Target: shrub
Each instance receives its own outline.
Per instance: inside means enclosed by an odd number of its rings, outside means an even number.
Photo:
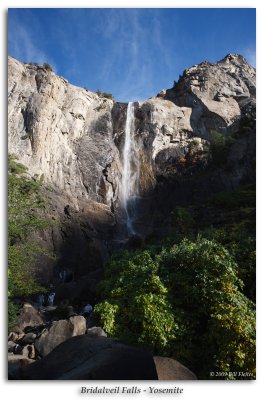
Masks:
[[[199,378],[210,379],[209,371],[241,371],[250,373],[254,378],[255,368],[255,318],[254,305],[242,292],[243,283],[238,277],[238,265],[225,247],[214,241],[199,237],[194,241],[184,239],[180,243],[164,247],[162,251],[152,248],[132,254],[124,252],[112,258],[107,265],[105,279],[98,287],[104,300],[94,308],[100,317],[105,330],[112,335],[150,348],[154,354],[174,357],[195,371]]]
[[[186,208],[180,207],[176,207],[172,212],[172,223],[175,228],[181,233],[186,233],[190,231],[194,224],[194,220],[191,214]]]
[[[15,326],[17,321],[17,319],[18,307],[12,302],[10,298],[8,298],[8,332],[11,332]]]
[[[192,331],[191,335],[184,337],[189,347],[193,347],[193,354],[186,364],[193,365],[196,370],[206,376],[206,371],[236,371],[241,370],[254,373],[255,363],[254,355],[255,351],[254,343],[255,339],[254,334],[255,316],[253,303],[244,296],[242,292],[243,283],[237,276],[238,266],[227,250],[219,243],[202,238],[198,238],[195,242],[184,240],[178,245],[174,245],[169,250],[164,250],[160,257],[160,264],[161,270],[165,271],[165,277],[171,293],[171,302],[182,309]],[[195,334],[196,346],[192,346]]]
[[[229,209],[238,209],[241,207],[250,207],[254,208],[256,204],[256,192],[255,185],[248,185],[243,187],[233,192],[220,192],[211,196],[208,201],[208,204],[217,207]]]
[[[99,314],[105,330],[111,335],[124,339],[129,342],[143,344],[163,354],[167,354],[167,350],[170,344],[170,340],[173,340],[179,329],[177,322],[177,318],[174,317],[172,308],[167,299],[167,290],[157,274],[158,265],[153,259],[149,251],[144,251],[131,255],[127,251],[113,258],[108,265],[106,279],[99,286],[99,290],[103,293],[106,300],[96,306],[94,311]]]
[[[95,93],[100,97],[103,98],[107,98],[113,100],[114,100],[114,96],[110,93],[103,92],[97,89]]]
[[[216,131],[212,130],[211,133],[211,141],[210,139],[212,158],[213,162],[217,167],[225,165],[227,162],[228,154],[229,156],[230,147],[234,142],[234,138],[230,136],[226,136]]]
[[[53,70],[50,64],[46,63],[44,63],[43,67],[48,71],[53,72]]]
[[[230,224],[221,228],[211,229],[206,233],[207,237],[222,244],[234,258],[238,266],[237,276],[243,281],[243,293],[250,299],[255,302],[256,300],[256,245],[255,232],[250,230],[247,221],[242,221],[242,222]]]

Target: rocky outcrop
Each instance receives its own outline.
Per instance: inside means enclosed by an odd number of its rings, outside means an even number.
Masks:
[[[89,336],[96,337],[107,337],[107,335],[105,331],[100,327],[94,327],[87,329],[87,333],[85,333]]]
[[[197,378],[194,373],[193,373],[187,368],[183,365],[177,361],[173,359],[165,357],[155,356],[154,359],[155,364],[159,380],[196,380]]]
[[[55,320],[45,323],[45,326],[28,326],[20,333],[10,332],[8,346],[8,378],[12,380],[30,379],[37,380],[55,379],[76,380],[80,379],[105,380],[120,380],[124,379],[131,380],[183,380],[196,379],[195,375],[184,366],[175,360],[168,358],[153,356],[145,349],[141,347],[137,347],[109,338],[103,329],[90,321],[91,325],[86,331],[86,327],[90,322],[82,316],[76,315],[64,320]],[[46,314],[55,311],[48,307]]]
[[[85,335],[72,338],[61,344],[57,347],[48,355],[41,360],[35,362],[33,366],[29,366],[23,369],[22,374],[22,379],[39,380],[80,380],[84,379],[97,380],[153,380],[157,379],[157,374],[153,358],[149,352],[140,348],[130,346],[114,340],[102,337],[96,338]]]
[[[210,139],[210,131],[213,129],[227,133],[234,129],[233,125],[240,121],[241,113],[241,104],[246,100],[255,99],[256,76],[255,69],[249,65],[241,55],[229,54],[222,60],[215,64],[207,62],[203,62],[185,70],[179,81],[175,84],[173,89],[167,90],[165,98],[170,100],[179,106],[183,106],[191,107],[192,111],[191,124],[195,132],[201,136]]]
[[[40,312],[29,303],[25,303],[20,311],[19,315],[17,319],[17,327],[18,331],[22,331],[27,327],[43,326],[44,322],[40,314]]]
[[[114,177],[121,173],[117,148],[113,145],[111,110],[113,106],[113,101],[105,98],[99,98],[97,94],[70,84],[63,78],[41,66],[20,63],[13,58],[9,58],[8,82],[9,88],[9,152],[17,155],[20,161],[26,165],[32,175],[36,174],[46,182],[51,183],[62,192],[64,196],[70,197],[73,205],[78,209],[79,200],[87,199],[108,204],[109,190],[113,192],[119,180]],[[113,185],[103,178],[106,169],[109,176],[109,181],[113,180]],[[115,166],[111,169],[113,161]]]
[[[8,379],[11,380],[16,380],[21,379],[21,373],[23,369],[25,366],[31,364],[29,363],[34,363],[34,360],[30,359],[27,357],[23,355],[9,355],[8,358]]]
[[[80,335],[84,335],[86,330],[86,321],[84,317],[80,316],[69,317],[69,320],[64,320],[54,321],[49,329],[45,330],[41,335],[35,342],[35,346],[38,352],[41,356],[45,356],[48,354],[56,347],[61,343],[72,337]]]

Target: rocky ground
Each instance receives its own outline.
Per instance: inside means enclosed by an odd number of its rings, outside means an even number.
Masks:
[[[164,380],[187,379],[196,379],[194,374],[175,360],[162,357],[154,357],[145,349],[128,345],[108,337],[102,328],[94,325],[96,320],[92,314],[85,316],[77,314],[71,305],[63,309],[65,319],[58,319],[62,311],[55,306],[36,308],[31,303],[25,303],[21,309],[17,325],[8,337],[8,376],[10,380],[24,379],[36,380],[57,379],[64,380],[90,379],[97,380],[118,379],[151,380],[160,379]]]

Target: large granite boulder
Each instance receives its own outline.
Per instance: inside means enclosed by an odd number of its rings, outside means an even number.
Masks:
[[[8,355],[8,379],[12,380],[16,380],[21,379],[21,373],[24,367],[34,362],[36,362],[24,355],[18,355],[10,354],[12,355]]]
[[[23,331],[25,328],[30,327],[34,327],[43,325],[44,323],[39,311],[33,307],[30,303],[25,303],[20,311],[20,313],[17,319],[17,327],[18,329]]]
[[[35,362],[33,366],[24,367],[22,379],[35,380],[132,380],[155,380],[158,378],[152,355],[147,351],[141,348],[130,346],[112,339],[102,337],[96,338],[85,335],[72,338],[62,343],[44,358]]]
[[[107,335],[105,331],[100,327],[99,327],[93,326],[95,327],[88,328],[86,333],[88,336],[95,337],[107,337]]]
[[[55,321],[52,323],[50,328],[45,330],[41,335],[35,342],[35,347],[38,352],[41,356],[45,356],[48,354],[56,347],[60,344],[73,336],[84,335],[86,330],[86,321],[84,317],[80,316],[74,316],[69,318],[69,320],[63,320]]]
[[[155,364],[159,380],[195,380],[197,379],[196,375],[183,365],[177,361],[171,358],[155,356],[154,359]]]

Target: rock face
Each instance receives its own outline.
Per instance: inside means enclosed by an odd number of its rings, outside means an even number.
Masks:
[[[122,343],[103,337],[96,338],[85,335],[72,338],[61,344],[43,359],[35,362],[33,366],[24,368],[22,374],[22,379],[39,380],[79,380],[83,379],[100,380],[153,380],[157,379],[157,375],[153,358],[146,350],[126,345]]]
[[[173,101],[178,105],[184,105],[192,108],[191,124],[194,130],[201,136],[210,139],[210,129],[220,130],[227,133],[235,122],[238,122],[241,116],[241,106],[245,100],[255,97],[256,90],[255,69],[250,66],[242,56],[229,54],[217,64],[206,62],[194,66],[184,71],[183,75],[173,89],[167,91],[165,98]]]
[[[54,321],[49,329],[42,333],[40,337],[36,340],[35,345],[37,350],[41,356],[45,356],[48,354],[56,347],[61,343],[72,337],[85,334],[86,328],[86,321],[84,317],[80,316],[69,317],[69,320],[64,320]]]
[[[100,327],[94,327],[87,329],[87,333],[85,333],[89,336],[96,337],[107,337],[107,335],[105,331]]]
[[[18,318],[18,329],[22,331],[27,327],[33,327],[43,325],[44,322],[38,311],[31,304],[27,303],[26,302],[20,312],[20,314]]]
[[[26,356],[22,355],[9,355],[8,358],[8,379],[13,380],[21,379],[21,372],[23,368],[24,367],[29,364],[34,362],[35,361],[31,359]]]
[[[113,100],[99,98],[95,93],[70,85],[67,81],[42,67],[23,64],[10,57],[9,67],[9,152],[17,155],[23,164],[29,167],[30,173],[43,176],[44,181],[52,183],[62,192],[70,197],[73,205],[78,208],[79,200],[88,199],[107,204],[109,197],[115,199],[115,195],[107,197],[107,192],[115,188],[105,179],[103,171],[107,169],[110,181],[120,169],[118,151],[112,140],[112,127],[111,110],[113,106]],[[114,169],[110,167],[114,161]],[[118,181],[113,183],[114,187]]]
[[[124,145],[127,104],[117,103],[84,89],[73,86],[61,77],[39,65],[24,64],[9,57],[9,77],[8,81],[9,101],[8,109],[9,139],[9,152],[14,154],[28,167],[30,176],[37,175],[52,191],[47,192],[50,205],[46,211],[51,218],[61,221],[61,227],[52,227],[42,239],[45,245],[54,250],[59,257],[56,267],[58,271],[65,269],[72,271],[76,279],[101,267],[116,246],[116,240],[124,239],[124,213],[120,200],[122,176],[123,172],[122,157]],[[135,125],[134,135],[139,153],[140,165],[138,183],[139,193],[134,215],[134,225],[136,233],[143,237],[153,233],[166,234],[167,218],[174,206],[194,201],[203,201],[210,191],[234,190],[239,184],[255,174],[255,130],[252,126],[245,135],[237,137],[232,146],[224,168],[212,168],[211,145],[215,133],[227,137],[242,129],[245,118],[255,119],[255,71],[241,55],[229,55],[216,64],[205,62],[187,69],[172,89],[162,91],[155,97],[140,103],[134,103]],[[44,270],[47,278],[51,279],[54,270],[52,264],[49,278],[47,265]]]
[[[187,368],[177,361],[171,358],[155,356],[154,359],[155,364],[159,380],[196,380],[197,378],[194,373],[193,373]]]

